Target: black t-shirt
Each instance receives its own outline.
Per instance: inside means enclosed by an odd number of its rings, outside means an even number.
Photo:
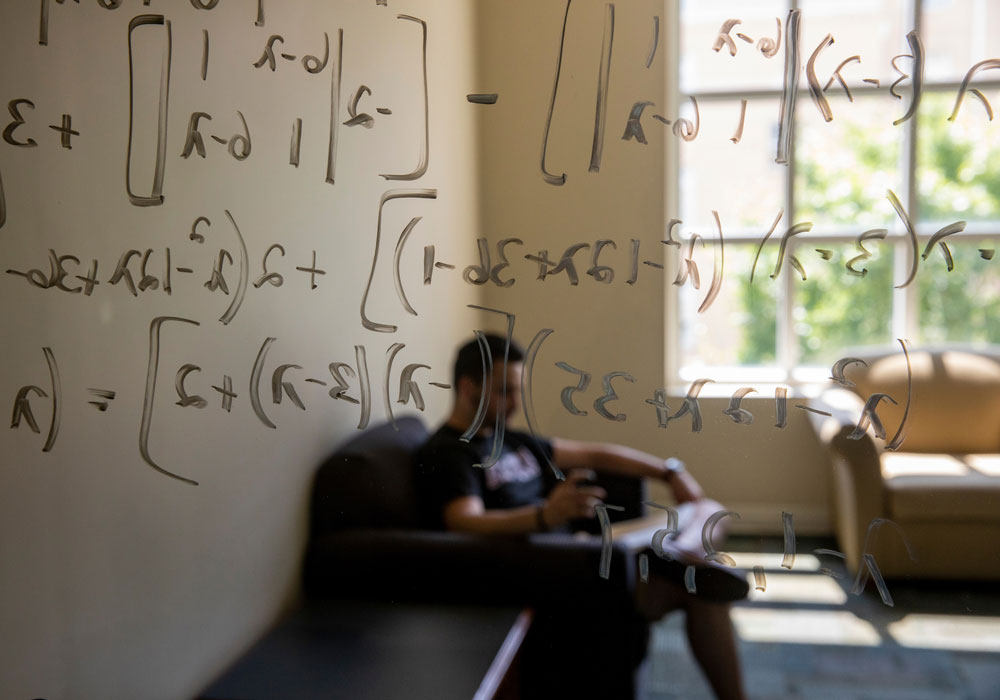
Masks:
[[[474,437],[467,443],[460,440],[461,431],[444,425],[417,452],[415,465],[417,481],[426,523],[429,527],[443,528],[442,511],[449,502],[463,496],[479,496],[487,509],[504,509],[542,502],[556,481],[548,464],[553,454],[551,444],[543,439],[533,440],[529,434],[506,429],[500,455],[496,463],[487,468],[472,465],[485,463],[493,448],[494,436]]]

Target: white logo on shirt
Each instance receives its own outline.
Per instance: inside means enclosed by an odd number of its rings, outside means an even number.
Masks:
[[[488,489],[495,490],[508,483],[529,481],[539,477],[542,473],[538,462],[527,448],[522,447],[515,451],[504,452],[493,466],[485,471],[485,481]]]

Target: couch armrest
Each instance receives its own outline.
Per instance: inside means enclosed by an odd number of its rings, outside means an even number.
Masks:
[[[601,541],[591,537],[585,539],[559,534],[541,534],[526,536],[489,536],[418,530],[351,529],[325,535],[312,542],[305,561],[305,592],[311,597],[348,594],[408,600],[509,603],[524,605],[631,605],[636,575],[635,556],[623,547],[613,545],[609,579],[599,578]]]
[[[886,516],[886,492],[882,476],[880,455],[884,445],[883,441],[874,437],[870,428],[860,439],[850,439],[860,417],[864,402],[859,396],[845,389],[833,388],[825,391],[816,399],[810,401],[810,407],[829,412],[831,417],[810,413],[810,419],[821,443],[828,449],[832,464],[832,486],[838,542],[847,557],[848,567],[855,572],[859,564],[867,528],[872,519]]]
[[[639,519],[646,515],[645,501],[649,500],[647,479],[611,473],[597,473],[594,483],[604,489],[607,495],[603,502],[625,509],[624,510],[610,509],[606,511],[609,521],[615,523]],[[601,535],[601,525],[596,517],[576,519],[568,523],[568,529],[573,532],[585,532],[595,535]]]

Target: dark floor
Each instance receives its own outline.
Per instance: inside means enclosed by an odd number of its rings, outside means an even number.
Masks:
[[[799,537],[793,570],[781,569],[782,538],[730,537],[726,548],[748,572],[755,564],[764,567],[767,587],[733,607],[733,618],[739,640],[745,686],[750,697],[757,700],[787,698],[853,700],[1000,699],[1000,583],[888,581],[893,606],[885,605],[871,582],[861,596],[849,593],[854,579],[835,579],[818,571],[822,566],[845,575],[844,567],[834,558],[809,554],[816,548],[837,548],[832,540]],[[653,627],[647,688],[647,700],[713,698],[687,647],[682,614],[675,613]]]

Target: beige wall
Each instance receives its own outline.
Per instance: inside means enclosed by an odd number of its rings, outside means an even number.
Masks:
[[[196,11],[189,2],[153,3],[126,0],[118,10],[103,10],[97,2],[50,4],[49,44],[38,45],[39,3],[5,3],[0,14],[0,50],[5,100],[24,97],[35,102],[15,136],[36,139],[38,147],[20,149],[0,142],[0,167],[8,215],[0,234],[0,270],[48,269],[48,250],[78,256],[83,270],[68,262],[70,287],[95,258],[101,283],[90,297],[29,286],[22,276],[0,275],[0,317],[5,325],[0,397],[9,412],[22,385],[37,385],[52,396],[43,347],[52,348],[61,376],[61,425],[53,450],[42,452],[51,416],[51,401],[31,395],[40,435],[27,428],[0,431],[0,696],[7,698],[180,698],[193,696],[264,631],[298,591],[309,483],[316,464],[334,445],[355,432],[360,412],[304,378],[329,379],[329,362],[354,362],[356,344],[367,347],[373,394],[372,423],[381,420],[384,357],[390,343],[405,342],[392,377],[411,361],[432,365],[418,372],[431,422],[447,411],[451,392],[427,386],[428,381],[449,381],[451,349],[474,326],[477,291],[441,272],[431,286],[423,286],[423,245],[436,244],[441,259],[468,259],[476,247],[465,243],[476,222],[475,109],[464,97],[475,90],[472,4],[421,0],[379,8],[375,2],[265,2],[266,26],[254,27],[255,2],[223,2],[213,11]],[[173,46],[163,207],[129,206],[124,186],[129,100],[127,29],[131,18],[144,12],[165,12],[171,23]],[[203,288],[219,249],[239,250],[224,211],[230,210],[246,241],[251,283],[259,277],[268,245],[283,244],[287,256],[272,252],[268,266],[286,277],[282,287],[249,285],[242,309],[228,326],[218,320],[232,297]],[[137,188],[149,192],[163,26],[137,30],[137,72],[144,76],[136,100],[146,108],[140,126]],[[348,119],[347,102],[360,84],[371,88],[358,107],[377,116],[374,129],[340,127],[336,185],[325,183],[331,83],[339,27],[345,34],[340,123]],[[137,450],[152,318],[177,315],[201,324],[164,323],[150,443],[150,454],[162,467],[200,482],[195,487],[153,471]],[[194,267],[192,276],[174,270],[172,295],[150,288],[137,296],[107,282],[122,251],[153,248],[150,266],[158,275],[168,246],[175,266]],[[394,201],[385,207],[383,239],[368,308],[371,319],[400,325],[395,335],[362,329],[358,312],[373,256],[379,196],[397,187],[438,189],[438,200]],[[404,11],[427,20],[431,155],[426,175],[414,182],[386,181],[378,173],[407,172],[417,164],[423,131],[419,25],[395,17]],[[316,76],[279,57],[276,72],[253,68],[271,33],[284,36],[275,53],[323,54],[323,32],[331,35],[331,63]],[[406,315],[395,295],[390,266],[397,238],[411,216],[423,216],[404,250],[403,282],[418,317]],[[251,367],[267,337],[275,338],[264,367],[261,400],[276,430],[258,421],[248,401]],[[307,409],[270,401],[271,372],[286,362],[302,366],[287,373]],[[210,135],[227,137],[241,129],[236,110],[244,114],[253,140],[250,157],[238,163]],[[181,158],[189,116],[196,110],[213,115],[201,125],[208,157]],[[187,377],[186,388],[209,402],[203,410],[175,406],[174,375],[185,362],[202,368]],[[287,163],[293,119],[303,119],[301,164],[296,170]],[[50,128],[69,112],[78,135],[66,151]],[[229,374],[238,397],[226,414],[214,389]],[[117,394],[104,413],[90,405],[89,388],[109,388]],[[310,264],[312,250],[326,273],[311,291],[308,277],[293,268]],[[211,35],[208,80],[200,81],[203,28]],[[211,219],[201,246],[187,237],[197,216]],[[237,274],[226,265],[230,293],[235,293]]]
[[[577,423],[557,401],[561,387],[577,379],[553,365],[559,360],[594,374],[594,384],[580,398],[582,408],[599,396],[600,376],[614,370],[632,371],[641,386],[660,385],[664,352],[663,273],[641,264],[636,285],[626,285],[630,238],[640,239],[640,259],[662,260],[660,241],[664,218],[664,132],[649,115],[664,108],[664,65],[659,59],[645,69],[655,14],[664,15],[659,3],[646,2],[617,7],[603,154],[599,172],[589,172],[605,11],[604,2],[574,2],[568,19],[561,77],[552,120],[546,163],[550,173],[566,173],[566,185],[556,187],[543,181],[540,168],[541,143],[554,80],[564,4],[484,2],[479,18],[483,39],[479,45],[482,81],[503,96],[495,109],[483,115],[481,138],[483,179],[482,234],[491,242],[516,235],[525,245],[508,247],[515,284],[507,289],[486,286],[487,303],[517,314],[518,336],[525,346],[540,328],[555,329],[538,354],[534,385],[540,428],[547,433],[599,435],[634,442],[656,433],[643,429],[637,415],[614,427],[593,415]],[[555,261],[574,243],[590,244],[575,256],[580,283],[573,288],[564,273],[537,281],[537,264],[522,257],[545,249]],[[628,111],[637,99],[656,102],[643,119],[649,145],[621,140]],[[604,250],[599,261],[616,269],[612,283],[603,285],[587,274],[597,239],[613,239],[618,248]]]
[[[673,162],[684,143],[651,115],[676,119],[673,71],[677,43],[670,2],[617,3],[601,171],[589,172],[606,3],[595,0],[574,0],[569,11],[561,75],[548,143],[546,166],[554,174],[566,173],[566,184],[557,187],[543,181],[539,157],[554,79],[565,4],[522,2],[489,2],[480,4],[480,82],[502,96],[495,107],[481,114],[482,201],[480,234],[494,247],[499,238],[520,237],[525,244],[508,246],[513,287],[485,286],[487,304],[516,314],[518,339],[526,346],[541,327],[554,329],[537,356],[533,389],[540,432],[568,437],[618,442],[661,455],[680,455],[712,496],[744,516],[734,529],[781,532],[781,510],[794,512],[798,532],[828,532],[827,464],[802,412],[789,400],[789,424],[783,431],[773,428],[774,400],[747,399],[745,405],[758,415],[753,426],[736,425],[722,413],[729,399],[702,399],[703,432],[692,434],[689,420],[658,429],[654,408],[644,402],[665,384],[666,336],[673,330],[668,297],[677,262],[664,254],[665,222],[675,214]],[[576,255],[579,284],[571,287],[564,273],[537,281],[537,265],[522,256],[546,249],[554,261],[575,242],[591,245]],[[610,412],[627,415],[621,423],[599,416],[592,405],[603,393],[602,376],[615,371],[629,372],[637,381],[612,380],[620,400],[607,405]],[[574,404],[588,416],[572,416],[559,401],[562,388],[578,384],[579,376],[555,367],[559,361],[592,374],[589,390],[574,394]],[[614,239],[618,249],[605,248],[600,262],[616,269],[612,283],[602,285],[586,274],[597,239]],[[649,145],[622,139],[630,109],[639,100],[652,101],[641,120]],[[640,265],[637,282],[629,286],[629,251],[632,238],[640,240]],[[655,62],[646,69],[655,14],[661,18],[661,34]],[[670,408],[677,411],[687,387],[672,386]],[[667,264],[664,271],[642,264],[646,260]]]

